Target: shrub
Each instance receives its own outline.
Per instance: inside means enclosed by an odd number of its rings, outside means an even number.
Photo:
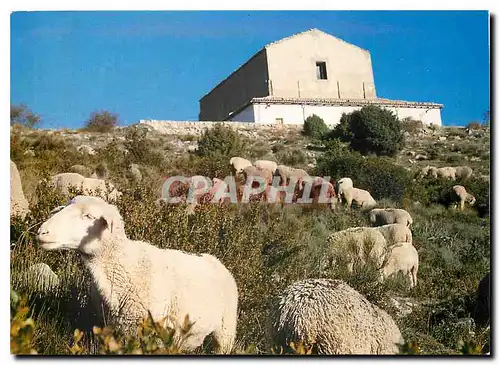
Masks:
[[[323,119],[318,116],[314,114],[305,119],[303,127],[303,134],[307,136],[311,137],[315,139],[322,139],[324,135],[328,133],[329,129],[325,123],[324,123]]]
[[[86,122],[84,129],[88,131],[95,132],[100,132],[104,133],[112,131],[118,124],[118,115],[107,111],[101,111],[99,112],[92,112],[89,119]]]
[[[148,138],[148,130],[144,128],[132,128],[126,132],[124,146],[129,153],[127,157],[130,163],[134,163],[160,167],[165,163],[165,159],[161,152],[153,149],[151,141]]]
[[[221,123],[217,123],[211,128],[205,130],[198,142],[197,154],[200,156],[210,157],[231,156],[241,156],[244,152],[246,144],[242,137],[234,130],[230,127],[226,126]]]
[[[276,159],[283,164],[291,166],[304,165],[307,161],[307,155],[299,148],[291,148],[289,149],[284,149],[280,151],[276,154]]]
[[[402,124],[396,116],[389,110],[373,105],[362,107],[362,108],[349,114],[343,114],[339,123],[335,128],[331,136],[338,136],[342,141],[349,142],[351,149],[358,151],[365,155],[372,153],[383,156],[394,156],[404,148],[404,138]]]
[[[478,121],[473,121],[469,123],[468,123],[466,127],[467,128],[473,130],[481,130],[482,128],[482,126],[480,122]]]
[[[39,123],[41,119],[39,115],[35,114],[30,110],[28,109],[26,105],[22,104],[18,105],[12,105],[11,103],[10,110],[10,121],[11,125],[19,124],[26,127],[31,128],[35,127]]]
[[[404,168],[394,165],[390,160],[386,159],[370,157],[363,157],[358,152],[350,153],[346,153],[345,148],[339,143],[330,146],[326,153],[318,159],[318,164],[317,168],[319,175],[329,176],[333,179],[337,180],[343,177],[350,177],[353,181],[355,187],[368,190],[374,199],[378,200],[384,198],[388,198],[398,202],[403,202],[404,197],[408,198],[412,193],[413,186],[410,176]]]
[[[413,134],[417,132],[422,129],[423,129],[423,125],[422,121],[418,120],[414,120],[413,118],[409,117],[402,119],[402,126],[404,130],[408,132]]]

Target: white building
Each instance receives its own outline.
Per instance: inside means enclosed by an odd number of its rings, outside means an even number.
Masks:
[[[434,103],[426,103],[399,101],[384,99],[359,99],[355,100],[349,99],[326,99],[263,97],[261,98],[254,98],[245,105],[231,114],[227,120],[245,122],[251,122],[267,124],[273,123],[280,124],[302,124],[306,118],[314,114],[322,118],[328,126],[333,126],[339,122],[343,113],[350,113],[355,110],[359,110],[364,105],[374,104],[391,110],[399,119],[410,118],[421,121],[425,124],[442,125],[440,109],[443,105]]]
[[[302,124],[307,117],[313,114],[320,116],[328,125],[332,126],[338,123],[341,115],[370,104],[374,104],[394,111],[400,119],[408,117],[419,120],[426,124],[441,125],[441,104],[391,100],[377,97],[370,53],[365,50],[317,29],[313,29],[285,38],[267,45],[200,99],[199,121],[235,121],[261,123]]]

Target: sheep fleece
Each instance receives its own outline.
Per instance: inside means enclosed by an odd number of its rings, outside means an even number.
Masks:
[[[145,242],[122,239],[107,246],[107,250],[98,257],[96,263],[89,262],[89,267],[95,277],[103,279],[97,280],[100,296],[107,299],[107,305],[119,326],[125,328],[135,325],[147,315],[147,310],[151,311],[153,318],[158,319],[167,316],[167,325],[181,325],[188,314],[191,322],[195,322],[190,340],[193,348],[201,344],[206,336],[215,331],[227,333],[233,338],[226,338],[222,346],[233,343],[236,329],[237,306],[238,294],[236,284],[231,274],[218,259],[208,254],[199,255],[185,253],[181,251],[168,249],[160,249]]]
[[[286,288],[273,312],[273,338],[276,344],[283,345],[293,342],[302,342],[308,344],[315,344],[318,354],[393,354],[398,353],[397,343],[402,343],[403,339],[399,329],[394,321],[386,312],[372,304],[362,295],[342,281],[327,279],[308,279],[294,283]]]

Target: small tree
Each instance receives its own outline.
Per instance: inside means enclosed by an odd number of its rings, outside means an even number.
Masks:
[[[394,156],[404,147],[404,131],[401,121],[389,110],[374,105],[370,105],[362,108],[349,114],[343,114],[340,122],[333,131],[331,135],[349,143],[352,150],[358,151],[365,155],[372,153],[379,155]]]
[[[98,112],[92,112],[90,118],[86,122],[85,129],[89,131],[96,132],[109,132],[115,128],[118,124],[118,115],[107,111],[102,111]]]
[[[28,109],[26,105],[22,104],[18,105],[12,105],[11,103],[10,110],[10,121],[12,126],[16,124],[24,126],[29,128],[33,128],[39,123],[41,119],[39,115],[34,114],[31,110]]]
[[[322,118],[314,114],[305,119],[303,127],[303,131],[304,135],[317,139],[321,139],[328,133],[329,129],[325,123]]]
[[[238,133],[231,128],[220,123],[216,123],[211,129],[206,129],[198,142],[198,147],[197,154],[200,156],[210,157],[231,156],[236,156],[241,155],[245,147],[245,142]]]

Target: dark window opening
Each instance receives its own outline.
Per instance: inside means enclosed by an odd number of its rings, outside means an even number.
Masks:
[[[316,69],[317,79],[321,79],[325,80],[327,79],[326,62],[316,62]]]

